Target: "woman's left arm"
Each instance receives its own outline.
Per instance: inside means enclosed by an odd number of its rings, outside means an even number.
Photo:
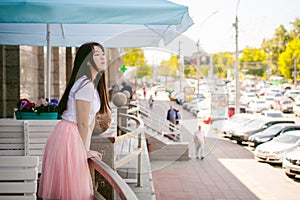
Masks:
[[[94,119],[89,127],[89,128],[92,134],[93,132],[95,127],[96,115]]]

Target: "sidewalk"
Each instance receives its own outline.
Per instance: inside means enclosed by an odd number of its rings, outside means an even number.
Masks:
[[[226,199],[230,200],[237,199],[259,199],[250,191],[229,171],[225,168],[219,160],[219,158],[248,158],[252,158],[252,153],[237,145],[232,145],[231,141],[221,140],[223,139],[216,140],[216,138],[208,136],[206,144],[208,149],[212,149],[209,153],[206,151],[207,156],[202,160],[195,159],[194,152],[194,146],[191,142],[190,149],[190,155],[191,159],[188,161],[176,161],[171,164],[163,166],[163,163],[159,162],[151,162],[152,169],[157,169],[152,172],[154,186],[157,200],[177,200],[186,199],[190,200],[207,199]],[[183,122],[186,128],[191,128],[196,127],[198,121],[194,120],[184,120]],[[190,142],[192,137],[190,134],[190,141],[188,136],[184,136],[184,140],[188,139]]]

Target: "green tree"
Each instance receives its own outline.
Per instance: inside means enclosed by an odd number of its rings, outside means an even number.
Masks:
[[[170,59],[168,60],[162,60],[160,64],[161,67],[159,69],[160,74],[166,76],[172,75],[172,76],[176,77],[177,74],[176,74],[178,70],[178,59],[177,55],[171,55]]]
[[[137,78],[147,77],[151,77],[152,75],[152,69],[148,64],[147,66],[146,60],[144,55],[144,51],[140,48],[125,48],[125,53],[123,56],[123,62],[125,66],[135,66],[137,69]]]
[[[140,48],[125,48],[125,54],[123,56],[123,61],[124,65],[129,66],[145,66],[146,64],[146,60],[144,55],[144,51]]]
[[[271,70],[272,70],[272,74],[275,74],[280,75],[280,70],[279,72],[277,64],[278,62],[278,58],[281,53],[284,52],[287,44],[290,40],[290,36],[289,34],[283,25],[281,25],[275,30],[274,37],[272,39],[264,41],[262,45],[262,49],[266,54],[267,63]]]
[[[266,53],[257,48],[250,48],[248,47],[244,49],[242,53],[242,57],[239,59],[240,65],[242,71],[247,71],[246,74],[251,74],[259,76],[263,76],[266,70],[267,65],[266,64]]]
[[[219,77],[226,78],[227,76],[227,70],[230,69],[234,69],[235,59],[231,53],[227,52],[222,52],[213,55],[213,61],[214,67],[216,70],[216,72],[214,73],[218,74]]]
[[[145,66],[139,66],[137,69],[137,78],[150,77],[152,77],[152,67],[148,65],[143,65]]]
[[[196,68],[191,65],[186,65],[188,66],[184,66],[184,73],[185,77],[189,78],[194,77],[196,77],[197,73]]]
[[[278,68],[284,77],[288,79],[292,79],[292,73],[294,70],[294,62],[296,62],[296,70],[299,71],[300,55],[300,39],[295,38],[295,39],[289,42],[285,51],[279,55],[278,64]]]
[[[291,39],[300,39],[300,19],[296,18],[295,22],[290,23],[293,24],[294,27],[293,28],[290,32],[290,35]]]

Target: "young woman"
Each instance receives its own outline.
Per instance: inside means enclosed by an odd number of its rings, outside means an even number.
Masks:
[[[90,150],[91,135],[95,124],[95,117],[97,112],[104,113],[108,112],[110,108],[108,102],[107,88],[105,82],[106,59],[103,46],[97,43],[86,43],[79,48],[75,57],[74,66],[70,79],[58,107],[60,115],[62,113],[62,119],[55,127],[47,141],[43,158],[42,173],[40,179],[39,189],[38,193],[40,197],[44,199],[75,200],[82,200],[93,199],[93,191],[91,178],[87,159],[90,157],[102,158],[101,153]]]

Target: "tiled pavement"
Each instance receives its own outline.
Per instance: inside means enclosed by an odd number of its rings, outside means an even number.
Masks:
[[[193,155],[189,161],[179,161],[175,162],[170,165],[163,168],[152,172],[154,186],[157,200],[177,200],[186,199],[190,200],[205,199],[226,199],[230,200],[237,199],[258,199],[255,195],[240,182],[230,171],[226,169],[218,159],[219,158],[226,157],[226,153],[222,151],[227,151],[234,152],[236,149],[231,149],[233,144],[226,144],[231,141],[219,140],[214,149],[204,160],[197,160]],[[247,157],[252,155],[246,150],[241,149],[240,154],[236,156],[239,157],[243,154]],[[152,168],[157,168],[154,166],[160,164],[158,163],[152,162]]]

